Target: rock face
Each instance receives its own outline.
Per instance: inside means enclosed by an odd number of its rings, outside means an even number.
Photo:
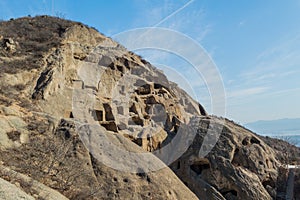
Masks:
[[[221,195],[227,199],[269,199],[276,198],[276,181],[278,177],[278,170],[280,163],[276,160],[274,150],[265,144],[259,137],[227,120],[226,121],[218,142],[210,153],[204,158],[199,158],[198,153],[209,124],[218,124],[220,119],[212,118],[211,119],[201,120],[199,125],[198,134],[190,147],[183,156],[170,166],[176,173],[198,196],[203,195],[208,195],[206,191],[198,188],[203,188],[203,185],[212,185]],[[190,177],[194,177],[192,180]]]
[[[3,165],[18,172],[31,177],[35,180],[56,190],[68,198],[74,199],[198,199],[170,169],[166,167],[159,170],[147,173],[138,173],[124,172],[108,167],[94,157],[84,145],[79,136],[75,124],[72,107],[72,94],[74,89],[83,82],[78,75],[78,71],[83,63],[99,62],[103,65],[107,62],[110,66],[103,66],[105,70],[102,78],[103,82],[97,83],[94,89],[92,83],[85,82],[85,88],[92,87],[99,100],[95,103],[93,108],[96,119],[107,132],[105,133],[115,144],[131,151],[142,153],[147,152],[130,140],[143,144],[145,149],[156,148],[167,135],[164,131],[151,142],[140,141],[132,136],[127,136],[124,129],[135,128],[140,130],[149,120],[145,115],[154,112],[146,106],[148,101],[157,101],[161,103],[164,99],[156,94],[150,95],[150,92],[159,92],[167,97],[171,95],[168,90],[151,82],[149,74],[149,80],[145,80],[145,84],[137,88],[136,96],[132,96],[132,102],[125,112],[130,113],[133,122],[127,122],[123,124],[117,118],[111,99],[113,85],[121,75],[125,68],[137,66],[136,72],[138,72],[138,65],[145,65],[138,56],[126,51],[126,49],[92,29],[81,24],[50,17],[43,16],[35,18],[24,18],[2,23],[0,30],[2,45],[9,38],[17,44],[15,50],[11,51],[3,45],[0,49],[1,71],[1,107],[0,111],[1,135],[1,158]],[[19,187],[30,195],[34,195],[38,198],[43,198],[42,194],[36,192],[33,185],[20,184]],[[166,77],[148,64],[150,73],[156,73],[168,84]],[[1,177],[13,183],[13,175],[8,175],[1,173]],[[93,56],[93,49],[101,51],[102,57]],[[160,160],[151,155],[154,162],[163,164]],[[176,109],[169,105],[168,110]]]
[[[208,115],[202,106],[194,100],[174,83],[170,82],[162,72],[140,57],[93,29],[79,23],[46,16],[31,18],[24,18],[0,23],[0,151],[1,166],[15,171],[59,192],[69,199],[253,199],[276,199],[280,176],[278,172],[283,161],[280,152],[265,143],[267,139],[262,138],[230,121]],[[199,152],[204,148],[207,135],[220,132],[220,138],[206,157],[199,156]],[[37,191],[34,185],[28,183],[17,186],[31,196],[48,199]],[[13,175],[1,172],[0,177],[14,184]],[[133,161],[126,155],[138,155]],[[96,125],[92,127],[82,126],[86,123]],[[133,165],[130,169],[125,165]],[[294,151],[299,154],[299,148]]]

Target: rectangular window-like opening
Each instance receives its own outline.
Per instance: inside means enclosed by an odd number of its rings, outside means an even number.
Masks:
[[[180,161],[178,161],[177,164],[177,170],[181,169],[180,168]]]
[[[103,111],[101,110],[94,110],[93,116],[94,114],[94,119],[97,121],[103,121]]]

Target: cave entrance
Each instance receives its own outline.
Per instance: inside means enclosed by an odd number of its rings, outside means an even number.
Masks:
[[[115,120],[114,117],[111,106],[107,103],[104,103],[103,105],[105,112],[105,120],[108,121],[114,121]]]
[[[101,110],[94,110],[94,112],[93,116],[95,121],[103,121],[104,117],[103,111]]]
[[[206,159],[202,159],[204,160],[199,160],[192,162],[194,163],[190,165],[190,169],[198,175],[201,175],[204,169],[205,170],[210,169],[210,164],[208,160]]]

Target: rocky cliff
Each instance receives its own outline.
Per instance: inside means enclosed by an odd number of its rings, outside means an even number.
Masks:
[[[148,62],[119,44],[83,24],[46,16],[40,16],[33,18],[22,18],[0,23],[0,152],[1,165],[0,172],[1,184],[8,182],[15,185],[26,198],[55,199],[59,198],[82,199],[277,199],[278,191],[283,188],[281,170],[284,162],[297,162],[300,150],[286,144],[269,143],[268,138],[263,138],[228,120],[208,115],[203,107],[175,84],[169,81],[163,73]],[[287,161],[280,151],[282,146],[294,152]],[[204,158],[198,153],[205,148],[213,148]],[[218,142],[210,147],[206,140],[214,140],[216,136],[220,135]]]

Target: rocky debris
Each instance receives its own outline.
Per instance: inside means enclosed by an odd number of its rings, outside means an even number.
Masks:
[[[267,137],[269,136],[263,137],[265,136],[260,136],[258,137],[262,140],[273,149],[274,149],[276,157],[276,159],[280,161],[281,163],[290,164],[290,165],[293,164],[297,165],[297,163],[300,163],[300,155],[299,148],[291,144],[286,141],[275,138]]]
[[[71,199],[260,199],[274,199],[282,189],[281,185],[283,180],[280,170],[285,157],[281,152],[282,148],[293,149],[285,144],[276,145],[267,138],[263,138],[228,120],[208,115],[203,107],[175,84],[169,81],[164,74],[149,63],[117,43],[83,24],[46,16],[40,16],[33,18],[22,18],[7,22],[0,22],[1,41],[5,38],[11,38],[0,51],[0,158],[4,163],[5,169],[17,171],[24,180],[48,187]],[[87,122],[95,126],[98,134],[90,134],[93,127],[83,127],[83,131],[77,126]],[[39,195],[36,188],[27,187],[26,193]],[[213,150],[203,157],[198,153],[211,148]],[[111,158],[120,161],[112,165],[106,161]],[[9,181],[14,178],[10,174],[2,177]],[[170,166],[165,166],[155,155],[167,162]],[[140,161],[139,155],[145,155],[146,161]],[[125,152],[129,152],[131,156],[127,159]],[[219,132],[220,136],[215,146],[213,141],[217,141]],[[108,138],[110,146],[104,143]],[[124,171],[129,165],[134,167]],[[164,151],[172,146],[171,151]],[[299,153],[297,148],[292,152]],[[8,47],[14,44],[15,48]]]
[[[11,38],[3,38],[1,35],[0,37],[0,48],[3,48],[4,50],[10,52],[8,53],[12,53],[16,52],[18,44],[18,42],[16,42]]]

